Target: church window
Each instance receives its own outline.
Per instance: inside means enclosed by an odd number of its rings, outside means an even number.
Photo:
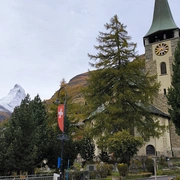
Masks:
[[[164,95],[166,95],[166,89],[164,89]]]
[[[161,71],[161,75],[166,74],[167,74],[166,63],[164,62],[163,61],[160,65]]]
[[[149,144],[146,148],[146,155],[155,155],[155,150],[154,146],[150,145]]]
[[[163,38],[166,39],[166,34],[165,35],[164,33]]]

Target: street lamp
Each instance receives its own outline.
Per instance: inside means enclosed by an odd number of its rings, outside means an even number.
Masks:
[[[58,112],[57,116],[58,122],[59,127],[62,132],[62,134],[59,134],[57,138],[57,139],[61,140],[61,153],[60,170],[60,180],[63,180],[64,175],[63,168],[63,161],[64,145],[64,141],[67,140],[65,141],[69,140],[68,136],[65,134],[65,130],[66,114],[66,110],[67,94],[66,89],[63,85],[59,90],[57,96],[57,98],[55,102],[58,106]],[[60,100],[59,99],[59,95],[62,89],[64,89],[65,94],[64,103],[65,104],[61,104]]]
[[[156,174],[157,170],[156,167],[157,169],[157,160],[156,162],[157,158],[155,155],[153,158],[152,156],[152,158],[154,162],[154,170],[155,180],[157,180],[157,172]]]

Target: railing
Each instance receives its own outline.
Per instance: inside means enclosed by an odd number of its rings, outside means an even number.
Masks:
[[[0,176],[0,180],[53,180],[53,175],[31,175],[29,176],[21,175],[19,176]]]

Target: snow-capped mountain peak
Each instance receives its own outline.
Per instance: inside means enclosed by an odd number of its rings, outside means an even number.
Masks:
[[[4,107],[6,109],[11,112],[13,112],[14,108],[20,105],[22,100],[24,99],[26,95],[25,91],[19,84],[15,84],[14,88],[10,90],[10,91],[7,96],[1,99],[0,100],[0,105]]]

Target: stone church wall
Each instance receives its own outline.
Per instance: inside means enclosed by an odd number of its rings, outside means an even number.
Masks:
[[[175,127],[171,122],[170,128],[171,142],[173,154],[175,157],[180,157],[180,136],[178,136],[175,132]]]
[[[152,44],[148,45],[147,45],[145,49],[146,66],[145,68],[147,72],[151,72],[149,73],[153,75],[157,74],[157,71],[156,60],[153,60],[152,45]],[[176,157],[180,157],[180,136],[177,135],[175,131],[175,127],[173,123],[171,121],[170,130],[170,135],[171,143],[173,154]],[[162,94],[158,94],[154,101],[153,105],[157,108],[163,112],[167,114],[169,114],[168,111],[169,105],[168,107],[166,95]],[[180,38],[173,38],[175,39],[171,39],[171,46],[172,52],[174,52],[177,44],[180,39]],[[171,57],[169,58],[170,72],[170,76],[172,76],[172,64],[174,60],[174,53],[173,53]]]

